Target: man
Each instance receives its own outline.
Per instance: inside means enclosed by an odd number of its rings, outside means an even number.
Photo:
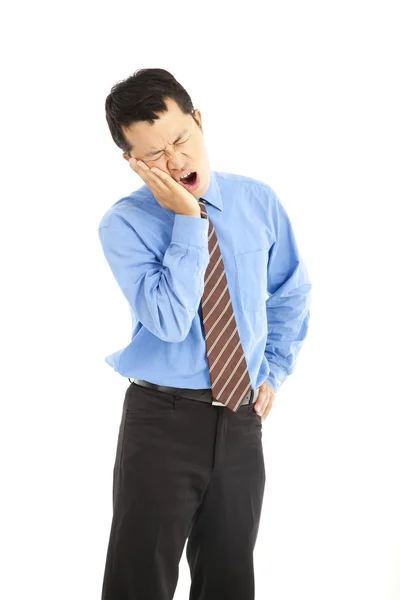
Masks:
[[[262,444],[262,425],[285,378],[294,370],[296,358],[308,331],[311,283],[299,254],[290,221],[278,197],[268,185],[252,178],[211,170],[205,149],[201,112],[194,109],[189,95],[170,73],[161,69],[143,69],[113,87],[106,100],[106,118],[112,137],[130,166],[144,180],[142,187],[117,201],[104,215],[99,225],[99,237],[109,266],[129,304],[133,323],[132,340],[126,347],[106,357],[107,363],[131,382],[125,395],[113,474],[113,515],[103,583],[102,600],[172,600],[176,588],[179,564],[185,543],[191,578],[190,600],[252,600],[255,592],[253,557],[263,498],[265,478]]]

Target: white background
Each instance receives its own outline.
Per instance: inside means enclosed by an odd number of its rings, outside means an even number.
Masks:
[[[106,364],[103,357],[130,342],[130,311],[106,264],[97,235],[97,222],[113,203],[142,184],[111,139],[104,116],[104,100],[112,85],[142,67],[166,67],[184,86],[201,112],[212,168],[259,178],[272,186],[287,209],[314,287],[309,334],[298,359],[296,372],[285,381],[263,426],[266,482],[263,510],[255,554],[257,599],[396,600],[400,597],[399,363],[399,251],[398,247],[399,167],[399,25],[394,2],[282,2],[209,4],[124,2],[21,3],[2,9],[1,144],[1,259],[2,263],[1,336],[1,597],[10,600],[35,597],[44,600],[99,600],[111,518],[112,471],[123,399],[128,382]],[[189,571],[183,554],[175,600],[188,599]]]

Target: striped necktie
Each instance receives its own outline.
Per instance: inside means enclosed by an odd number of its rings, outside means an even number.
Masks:
[[[238,410],[244,398],[251,388],[251,383],[246,360],[239,335],[230,295],[223,262],[216,233],[207,213],[204,200],[200,198],[199,203],[202,217],[209,220],[209,230],[208,245],[210,260],[205,273],[204,290],[201,302],[202,317],[205,333],[206,348],[210,374],[212,395],[218,402],[234,412]]]

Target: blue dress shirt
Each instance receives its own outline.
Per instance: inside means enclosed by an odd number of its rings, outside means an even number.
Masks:
[[[208,223],[206,219],[177,214],[161,206],[146,184],[110,206],[97,227],[104,254],[114,277],[129,304],[132,321],[131,342],[125,347],[105,357],[105,361],[123,376],[146,380],[153,383],[181,388],[211,388],[203,326],[200,314],[200,303],[204,290],[204,274],[209,261],[208,240]],[[276,194],[269,185],[249,177],[211,170],[210,185],[203,198],[219,242],[238,330],[247,362],[252,388],[256,389],[265,381],[277,392],[287,376],[293,372],[297,355],[307,335],[310,312],[311,285],[304,262],[300,256],[289,217]]]

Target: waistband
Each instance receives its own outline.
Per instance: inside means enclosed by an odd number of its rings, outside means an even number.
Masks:
[[[185,398],[197,400],[219,406],[225,406],[224,404],[216,400],[213,396],[210,388],[200,389],[180,388],[155,384],[144,380],[128,378],[130,382],[140,386],[147,387],[171,394],[175,396],[180,396]],[[255,389],[257,390],[251,389],[242,401],[241,406],[255,403],[258,396],[259,388]]]

